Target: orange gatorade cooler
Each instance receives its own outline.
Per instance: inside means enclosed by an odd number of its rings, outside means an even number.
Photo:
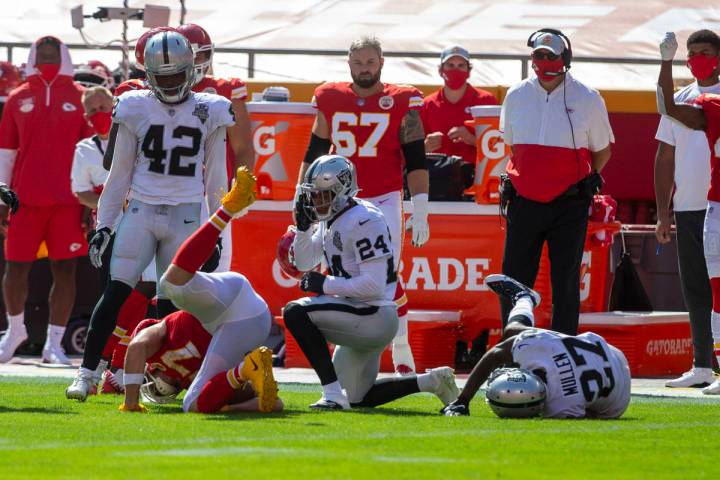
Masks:
[[[499,203],[498,189],[499,185],[499,175],[504,172],[510,156],[510,148],[506,146],[499,130],[500,106],[473,106],[470,110],[474,120],[475,132],[477,139],[477,159],[474,184],[470,193],[474,190],[476,202],[482,204]]]
[[[259,197],[263,199],[284,200],[293,200],[299,170],[307,148],[316,111],[309,103],[287,102],[248,102],[247,106],[251,123],[253,143],[255,154],[255,167],[254,172],[259,181]]]

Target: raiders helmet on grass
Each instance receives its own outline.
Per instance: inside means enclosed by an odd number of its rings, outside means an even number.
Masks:
[[[546,397],[546,385],[538,376],[528,370],[517,368],[505,368],[495,370],[490,376],[486,393],[486,401],[493,412],[500,418],[526,418],[538,416],[542,413]]]

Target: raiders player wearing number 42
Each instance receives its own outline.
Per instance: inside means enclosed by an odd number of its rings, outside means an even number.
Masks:
[[[97,267],[112,232],[117,229],[110,264],[110,281],[92,315],[82,366],[75,380],[66,392],[68,398],[84,400],[96,381],[101,352],[116,323],[118,311],[138,281],[143,271],[155,255],[157,272],[164,272],[181,245],[199,226],[202,201],[208,200],[208,211],[216,211],[219,206],[218,194],[227,184],[226,162],[226,128],[234,123],[230,101],[214,94],[191,92],[195,74],[193,51],[187,39],[177,32],[166,31],[153,35],[147,42],[144,54],[149,90],[128,92],[119,97],[113,112],[113,123],[108,149],[113,152],[112,168],[98,205],[97,231],[91,242],[89,254],[92,263]],[[163,291],[158,291],[158,313],[162,318],[176,309]],[[119,224],[114,225],[127,198],[129,205]]]
[[[308,169],[295,203],[296,235],[293,243],[295,268],[306,272],[301,279],[300,289],[318,296],[305,297],[289,303],[282,311],[286,327],[294,337],[321,381],[324,395],[311,408],[329,410],[349,409],[353,406],[374,407],[419,391],[434,392],[446,406],[458,396],[453,371],[450,367],[440,367],[420,375],[376,381],[382,353],[395,336],[398,326],[398,314],[393,300],[397,278],[393,247],[389,237],[388,225],[381,211],[370,203],[354,197],[358,190],[354,165],[347,158],[337,155],[324,155],[315,160]],[[313,270],[324,258],[331,273],[325,275]],[[336,345],[332,361],[326,342]]]

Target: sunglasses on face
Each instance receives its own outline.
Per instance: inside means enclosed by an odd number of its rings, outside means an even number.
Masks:
[[[538,60],[542,60],[546,59],[552,61],[556,60],[560,57],[559,56],[549,51],[547,51],[540,50],[532,53],[532,58]]]

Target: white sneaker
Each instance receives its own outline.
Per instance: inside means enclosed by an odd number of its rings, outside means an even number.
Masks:
[[[9,328],[5,333],[0,341],[0,363],[7,363],[12,359],[17,348],[28,338],[26,329],[23,324],[23,327],[17,329]]]
[[[435,392],[433,392],[443,403],[446,406],[456,400],[459,395],[459,390],[455,381],[454,370],[449,367],[437,367],[439,368],[429,369],[425,372],[433,376],[437,384]]]
[[[43,349],[42,354],[42,362],[45,363],[63,365],[71,365],[71,361],[65,354],[61,347],[55,347],[46,345]]]
[[[690,370],[682,374],[679,378],[668,380],[665,384],[666,387],[673,388],[697,388],[709,386],[711,384],[715,381],[714,375],[712,369],[708,368],[699,368],[695,367]]]
[[[710,395],[720,395],[720,379],[715,379],[712,384],[706,387],[701,390],[703,394]]]

